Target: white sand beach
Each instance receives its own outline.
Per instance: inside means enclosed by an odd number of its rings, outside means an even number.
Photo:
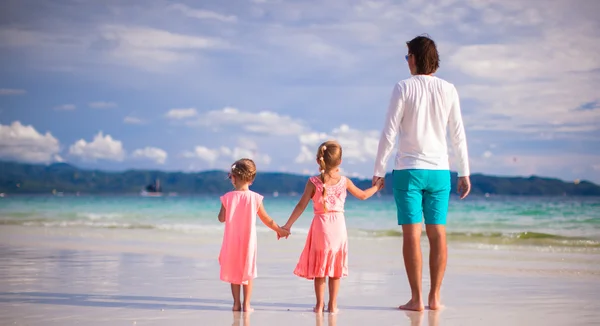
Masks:
[[[588,251],[541,250],[534,247],[504,247],[450,243],[448,268],[442,294],[445,306],[444,310],[407,313],[394,308],[408,300],[409,291],[402,264],[401,238],[350,238],[350,276],[343,280],[339,298],[340,312],[336,315],[317,316],[310,311],[313,301],[312,282],[295,277],[292,272],[305,240],[304,235],[294,235],[287,241],[276,241],[275,236],[259,235],[258,272],[253,299],[255,311],[250,314],[235,314],[231,312],[229,286],[218,279],[218,256],[220,238],[210,235],[175,234],[154,230],[128,230],[0,226],[0,325],[222,325],[459,325],[591,325],[600,323],[600,253]],[[424,289],[428,289],[428,270],[424,268]]]

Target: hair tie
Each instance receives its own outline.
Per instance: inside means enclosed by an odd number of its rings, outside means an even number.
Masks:
[[[323,174],[325,173],[325,170],[320,170],[320,173]]]
[[[322,157],[319,157],[320,162],[321,161],[324,161],[324,157],[320,156]]]
[[[234,166],[233,164],[231,168],[233,171],[236,167],[235,163]]]
[[[324,146],[322,146],[322,150],[325,151],[327,150],[327,148],[324,144]]]

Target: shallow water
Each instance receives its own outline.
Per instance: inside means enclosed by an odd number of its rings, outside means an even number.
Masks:
[[[600,198],[546,197],[478,197],[474,196],[462,201],[453,198],[450,203],[447,229],[450,241],[470,242],[484,244],[528,245],[580,248],[600,248]],[[220,203],[217,196],[178,196],[154,198],[130,195],[122,196],[45,196],[20,196],[0,198],[0,224],[56,228],[74,227],[82,228],[151,229],[198,234],[222,234],[222,226],[216,218]],[[363,201],[349,199],[346,204],[347,225],[351,237],[388,237],[401,236],[401,229],[397,226],[395,205],[392,197],[382,196]],[[267,196],[264,203],[269,214],[280,223],[284,223],[298,201],[299,196],[287,196],[271,197]],[[312,217],[310,206],[294,227],[294,233],[306,233]],[[258,229],[263,232],[269,231],[261,225]]]

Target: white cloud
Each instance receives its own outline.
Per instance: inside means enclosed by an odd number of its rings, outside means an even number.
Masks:
[[[141,27],[134,27],[110,25],[103,27],[104,34],[103,35],[109,39],[120,41],[133,48],[146,49],[198,49],[219,48],[228,47],[227,43],[219,39],[209,38],[172,33],[165,30]]]
[[[81,158],[82,160],[93,161],[99,160],[116,161],[122,161],[125,157],[126,153],[124,149],[121,141],[114,139],[109,135],[104,135],[103,132],[99,132],[89,144],[82,138],[69,147],[69,154]]]
[[[183,157],[188,158],[197,158],[205,161],[212,164],[219,158],[220,152],[218,149],[210,149],[206,147],[202,146],[196,146],[193,151],[187,151],[183,152]]]
[[[211,127],[216,128],[230,126],[238,127],[245,131],[254,133],[274,136],[295,135],[302,132],[306,129],[303,123],[288,116],[281,115],[277,113],[268,111],[262,111],[257,113],[241,111],[235,108],[226,107],[221,110],[210,111],[200,115],[198,119],[189,123],[191,125],[199,125],[205,127]]]
[[[372,161],[377,154],[380,132],[374,130],[366,131],[351,128],[344,124],[339,127],[334,129],[328,134],[324,133],[312,132],[300,135],[299,139],[301,144],[300,152],[296,159],[297,163],[315,162],[316,156],[316,150],[319,144],[327,140],[335,140],[339,142],[343,150],[343,161],[351,163],[363,163]]]
[[[92,102],[88,104],[89,107],[97,109],[102,109],[113,108],[117,107],[117,104],[113,102],[107,102],[99,101],[97,102]]]
[[[0,91],[0,96],[19,95],[27,94],[26,93],[26,91],[22,89],[11,89],[1,88]]]
[[[0,125],[0,157],[5,159],[35,163],[45,163],[53,161],[62,161],[62,158],[58,155],[60,151],[60,142],[49,132],[41,135],[32,125],[22,125],[18,120],[9,125]]]
[[[105,74],[114,83],[114,76],[123,73],[122,66],[127,66],[151,72],[169,72],[172,66],[198,62],[201,57],[198,52],[213,49],[228,49],[232,46],[224,39],[216,37],[208,37],[175,33],[165,29],[153,28],[142,24],[133,26],[130,19],[123,19],[121,24],[102,24],[102,22],[120,21],[118,16],[103,17],[99,14],[93,24],[80,25],[68,18],[65,19],[65,28],[58,27],[36,30],[30,26],[19,28],[0,28],[0,48],[13,48],[30,53],[36,58],[29,63],[39,63],[36,67],[56,71],[92,71],[97,74],[99,66],[104,71],[107,66],[118,66],[121,70]],[[131,12],[131,15],[139,14],[143,16],[152,11],[150,3],[147,10]],[[111,9],[120,11],[134,8],[115,5]],[[164,17],[164,7],[159,15]],[[54,18],[62,16],[54,14]]]
[[[198,112],[195,108],[179,108],[177,109],[172,109],[167,112],[166,117],[170,119],[176,119],[176,120],[189,118],[197,116]]]
[[[233,15],[225,15],[217,13],[212,11],[197,9],[195,9],[183,4],[172,4],[171,9],[179,11],[183,14],[189,17],[194,18],[205,20],[215,20],[229,23],[233,23],[237,21],[237,17]]]
[[[260,164],[269,165],[272,160],[270,156],[259,151],[256,143],[246,138],[239,138],[237,146],[233,147],[222,146],[218,148],[213,149],[202,146],[196,146],[193,151],[187,151],[183,153],[183,156],[187,158],[197,158],[211,164],[211,166],[218,161],[227,164],[242,158],[249,158],[255,161],[256,164]]]
[[[145,158],[154,161],[158,164],[165,164],[168,154],[163,150],[159,148],[153,147],[146,147],[142,149],[137,149],[132,153],[132,157],[137,158]]]
[[[57,106],[53,109],[60,111],[71,111],[76,109],[76,106],[73,104],[66,104],[58,106]]]
[[[126,116],[123,121],[124,123],[129,124],[144,124],[145,122],[145,121],[139,118],[132,116]]]
[[[173,64],[188,63],[197,60],[198,56],[193,50],[224,49],[231,47],[227,41],[219,38],[196,36],[179,34],[164,30],[145,27],[133,26],[108,25],[101,28],[100,34],[105,42],[115,45],[107,52],[110,58],[117,61],[144,69],[153,71],[160,70],[164,65]]]
[[[504,130],[510,129],[522,132],[573,132],[595,130],[600,122],[600,110],[573,112],[579,105],[599,100],[596,86],[600,81],[600,58],[597,54],[600,50],[598,22],[588,21],[582,11],[588,5],[580,1],[575,6],[566,1],[553,1],[543,5],[539,2],[493,1],[482,5],[488,13],[485,23],[499,27],[512,37],[505,34],[490,42],[455,47],[448,60],[451,67],[471,77],[468,84],[458,86],[461,97],[478,100],[478,110],[464,118],[472,124],[468,128]],[[490,119],[494,115],[503,115],[513,120],[499,123]],[[533,124],[545,125],[552,124],[546,128],[529,126]],[[520,31],[516,35],[511,31]],[[515,13],[508,16],[507,12]]]
[[[317,160],[316,159],[316,150],[313,154],[311,147],[310,149],[309,146],[303,145],[301,145],[300,152],[296,158],[295,161],[297,163],[306,163]]]
[[[227,147],[220,147],[220,154],[222,157],[230,159],[231,161],[235,161],[242,158],[248,158],[254,160],[256,164],[260,164],[269,165],[272,160],[270,156],[266,154],[262,154],[257,151],[259,150],[240,147],[229,148]]]

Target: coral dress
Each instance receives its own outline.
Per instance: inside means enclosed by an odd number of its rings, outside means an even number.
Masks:
[[[227,193],[221,197],[221,201],[225,209],[225,230],[221,249],[219,257],[220,271],[220,280],[234,284],[246,284],[251,280],[257,277],[256,258],[257,251],[256,220],[258,210],[263,200],[263,196],[249,190],[247,191],[232,191]]]
[[[309,179],[317,187],[313,199],[314,217],[308,234],[305,246],[294,272],[297,276],[309,279],[328,277],[338,278],[348,276],[348,256],[347,233],[344,214],[344,204],[347,193],[346,178],[342,177],[336,185],[324,185],[319,177],[315,176]],[[326,198],[322,197],[323,187],[326,187]],[[327,209],[325,212],[325,204]]]

